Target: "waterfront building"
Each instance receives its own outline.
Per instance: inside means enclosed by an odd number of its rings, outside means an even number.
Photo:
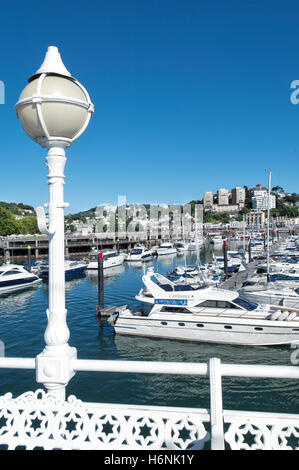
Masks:
[[[265,223],[265,213],[262,211],[252,211],[254,212],[247,213],[245,217],[247,226],[262,228],[264,227]]]
[[[228,213],[235,214],[239,212],[240,208],[238,204],[231,204],[227,205],[214,205],[213,208],[213,212],[219,213],[223,213],[227,212]]]

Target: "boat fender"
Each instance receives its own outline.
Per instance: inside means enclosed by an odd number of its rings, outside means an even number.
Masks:
[[[281,312],[279,311],[274,312],[271,316],[271,320],[274,321],[278,319],[278,318],[281,314]]]
[[[287,311],[284,312],[283,311],[279,317],[278,316],[278,321],[282,321],[286,320],[287,316],[288,318],[289,312]]]
[[[286,319],[288,321],[292,321],[297,315],[297,313],[295,312],[291,312]]]

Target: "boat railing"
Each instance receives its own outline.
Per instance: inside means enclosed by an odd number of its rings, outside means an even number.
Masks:
[[[0,397],[0,448],[14,449],[18,448],[33,449],[68,449],[141,450],[198,450],[203,449],[222,450],[226,449],[249,450],[278,450],[298,448],[299,414],[251,411],[223,409],[223,394],[222,381],[223,377],[245,377],[253,380],[263,378],[299,380],[299,366],[287,366],[247,364],[224,364],[217,358],[212,358],[206,363],[171,362],[157,362],[73,359],[70,364],[74,373],[87,372],[100,373],[157,374],[199,376],[208,377],[210,394],[209,408],[186,408],[167,406],[127,405],[83,402],[73,395],[64,400],[42,389],[25,393],[14,399],[10,393]],[[0,369],[36,369],[36,362],[35,358],[11,358],[0,357]]]

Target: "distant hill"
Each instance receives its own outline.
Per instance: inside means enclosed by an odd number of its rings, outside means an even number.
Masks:
[[[8,202],[0,201],[0,207],[9,211],[14,215],[16,216],[35,215],[35,211],[33,207],[32,206],[21,203]]]
[[[1,201],[0,204],[0,236],[3,236],[19,234],[35,234],[39,233],[37,224],[36,215],[33,207],[22,203],[12,203]]]

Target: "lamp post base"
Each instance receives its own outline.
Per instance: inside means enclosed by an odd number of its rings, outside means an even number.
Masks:
[[[75,373],[72,366],[72,361],[77,359],[77,352],[76,348],[70,346],[68,344],[61,346],[46,346],[43,352],[36,357],[36,381],[39,383],[43,383],[49,393],[57,398],[64,400],[65,398],[65,390],[66,386]]]

